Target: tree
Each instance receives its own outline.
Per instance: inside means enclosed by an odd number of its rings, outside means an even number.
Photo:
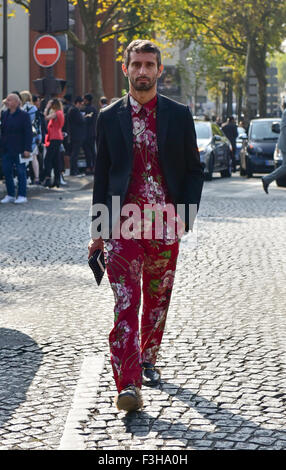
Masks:
[[[279,88],[281,93],[286,93],[286,52],[282,53],[276,52],[278,53],[275,53],[272,59],[272,65],[275,65],[278,69],[278,82]]]
[[[99,49],[101,44],[117,36],[119,42],[123,42],[127,33],[131,31],[135,33],[144,24],[146,33],[150,22],[150,3],[146,0],[69,0],[69,3],[77,7],[79,12],[84,31],[84,39],[79,38],[72,30],[67,31],[68,36],[73,45],[83,51],[86,56],[89,76],[91,86],[91,90],[97,100],[103,93],[101,70],[99,58]],[[13,0],[18,4],[29,10],[30,6],[30,0]],[[132,10],[132,15],[128,14]]]
[[[249,113],[248,99],[249,93],[248,80],[250,69],[254,70],[259,86],[259,113],[261,117],[266,116],[266,79],[267,55],[280,48],[281,43],[284,38],[286,21],[286,2],[279,0],[243,0],[239,2],[233,0],[179,0],[166,0],[160,15],[161,20],[168,38],[175,39],[188,37],[193,39],[199,36],[204,36],[205,43],[211,46],[218,46],[226,50],[232,56],[245,57],[245,84],[247,113]],[[172,10],[172,16],[167,12]]]

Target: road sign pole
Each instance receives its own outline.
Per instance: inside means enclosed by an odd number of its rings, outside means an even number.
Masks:
[[[4,0],[3,3],[3,57],[2,55],[3,63],[3,82],[2,87],[3,99],[7,97],[8,89],[8,30],[8,20],[7,1],[9,0]]]

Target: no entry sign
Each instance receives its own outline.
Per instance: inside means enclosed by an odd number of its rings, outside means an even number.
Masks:
[[[42,67],[52,67],[59,60],[61,52],[61,48],[59,43],[57,39],[50,35],[44,35],[37,39],[36,44],[35,42],[33,53],[36,63]]]

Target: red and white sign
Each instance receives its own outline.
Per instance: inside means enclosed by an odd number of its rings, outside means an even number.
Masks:
[[[51,67],[56,64],[60,57],[61,53],[61,49],[60,44],[56,38],[50,35],[44,35],[37,39],[36,43],[35,43],[33,52],[34,58],[37,64],[42,67]]]

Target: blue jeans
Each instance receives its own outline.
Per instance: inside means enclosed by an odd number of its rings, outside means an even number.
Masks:
[[[19,155],[12,155],[8,153],[4,153],[2,159],[2,167],[3,173],[5,177],[5,181],[8,195],[14,197],[15,197],[15,186],[13,177],[13,173],[14,167],[16,168],[18,180],[18,196],[26,197],[27,176],[26,173],[26,163],[19,163]]]

